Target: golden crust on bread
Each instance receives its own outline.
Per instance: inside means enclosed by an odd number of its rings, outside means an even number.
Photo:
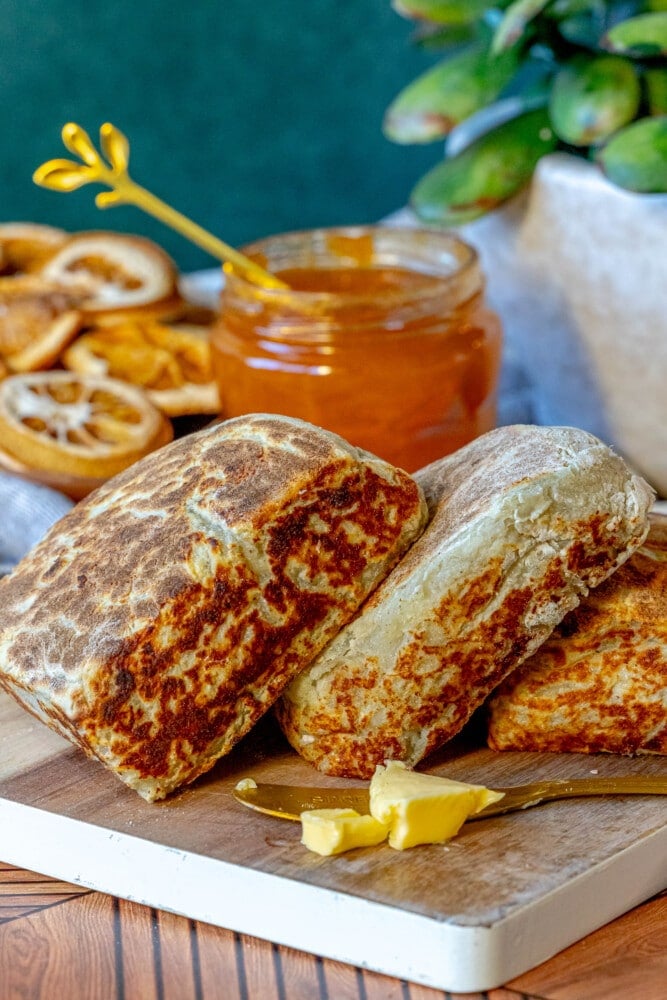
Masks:
[[[653,514],[648,538],[626,563],[567,615],[544,645],[499,687],[489,700],[488,744],[495,750],[509,750],[633,754],[667,754],[667,517]]]
[[[422,493],[409,475],[314,426],[284,417],[255,415],[216,424],[163,448],[101,487],[71,511],[0,585],[0,684],[45,722],[96,757],[148,800],[158,799],[207,770],[241,738],[276,699],[285,685],[306,665],[349,618],[423,528],[427,515]]]
[[[411,766],[456,734],[497,684],[540,644],[589,587],[598,585],[644,539],[653,492],[608,448],[588,433],[572,429],[517,426],[495,430],[416,474],[428,502],[431,520],[425,532],[356,616],[286,690],[275,710],[290,744],[323,772],[369,778],[378,763],[393,757]]]

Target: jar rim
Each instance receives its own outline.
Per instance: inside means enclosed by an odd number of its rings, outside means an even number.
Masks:
[[[326,227],[290,231],[271,235],[252,241],[241,248],[243,253],[270,272],[301,266],[327,266],[344,268],[349,266],[376,268],[390,266],[407,268],[437,279],[432,291],[416,290],[414,295],[419,298],[451,294],[461,303],[482,289],[478,250],[455,233],[426,228],[370,224]],[[274,302],[286,297],[306,303],[342,301],[348,304],[365,300],[364,293],[356,291],[317,291],[261,287],[226,264],[224,270],[226,280]],[[410,295],[403,289],[383,292],[384,301],[409,299]]]

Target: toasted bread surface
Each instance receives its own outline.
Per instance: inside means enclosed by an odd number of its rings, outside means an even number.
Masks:
[[[74,508],[0,585],[0,684],[45,722],[97,758],[148,800],[158,799],[207,770],[244,735],[294,677],[351,616],[423,528],[428,514],[420,489],[409,475],[349,445],[335,435],[296,420],[259,414],[219,423],[167,446],[115,477]]]
[[[393,758],[412,766],[456,734],[493,689],[547,638],[556,625],[590,588],[599,584],[644,540],[653,492],[608,447],[588,433],[570,428],[517,426],[498,428],[415,475],[426,496],[431,518],[427,529],[357,615],[286,690],[275,711],[290,744],[323,772],[369,778],[378,763]]]
[[[545,644],[497,689],[488,704],[488,742],[492,749],[591,753],[606,752],[621,754],[667,754],[667,516],[652,514],[649,535],[641,547],[615,572],[565,617]]]

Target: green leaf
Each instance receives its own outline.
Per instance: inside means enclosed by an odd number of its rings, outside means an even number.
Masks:
[[[623,188],[640,193],[667,193],[667,116],[640,119],[615,134],[598,154],[597,160],[606,176],[614,183]]]
[[[476,24],[453,25],[438,25],[428,22],[421,22],[419,26],[415,28],[411,38],[412,42],[426,52],[436,50],[441,52],[474,42],[478,39],[479,28]]]
[[[444,160],[419,181],[411,195],[411,204],[418,215],[424,222],[449,226],[472,220],[501,204],[527,184],[539,159],[557,146],[557,140],[544,109],[525,113],[487,133],[468,146],[458,155]]]
[[[53,159],[43,164],[34,172],[33,177],[34,182],[43,187],[58,191],[72,191],[90,182],[96,178],[96,172],[78,163],[64,159]]]
[[[506,10],[501,21],[496,30],[491,48],[495,52],[501,52],[513,46],[524,36],[531,21],[546,7],[550,0],[515,0]]]
[[[605,29],[607,22],[608,13],[606,3],[593,1],[584,5],[586,9],[570,12],[558,19],[557,29],[563,39],[571,44],[594,51],[599,50],[599,40]]]
[[[494,58],[484,49],[475,45],[441,62],[420,76],[401,92],[387,109],[383,125],[385,135],[396,143],[426,143],[445,136],[459,123],[481,108],[493,102],[511,80],[518,64],[515,50]]]
[[[610,29],[603,37],[601,41],[602,47],[612,52],[630,55],[634,57],[649,58],[667,54],[667,11],[659,11],[640,15],[620,22]]]
[[[575,15],[594,12],[599,13],[604,13],[609,4],[604,0],[553,0],[545,14],[558,20]]]
[[[641,97],[641,89],[637,72],[630,61],[619,56],[601,56],[592,58],[585,56],[576,56],[557,73],[553,83],[549,105],[549,112],[553,126],[558,136],[566,143],[576,146],[598,145],[619,128],[633,120],[639,108]]]
[[[645,70],[644,77],[647,99],[648,110],[651,115],[663,115],[667,114],[667,68],[652,68]]]
[[[426,20],[441,24],[457,25],[470,23],[480,18],[493,5],[483,0],[392,0],[392,7],[399,14],[409,19]]]

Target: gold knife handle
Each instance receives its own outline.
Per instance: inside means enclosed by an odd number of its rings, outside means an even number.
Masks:
[[[496,789],[504,794],[504,798],[470,817],[469,821],[525,809],[550,801],[567,798],[606,795],[667,795],[667,776],[629,776],[627,777],[593,778],[547,781]],[[333,787],[308,787],[263,783],[253,787],[234,788],[232,795],[242,804],[257,811],[286,820],[299,821],[302,812],[310,809],[331,808],[352,808],[362,814],[369,813],[369,789],[362,787],[337,788]]]
[[[249,787],[235,788],[232,793],[236,800],[248,807],[268,815],[287,820],[300,821],[301,813],[307,810],[327,808],[352,808],[363,815],[370,812],[370,803],[368,789],[363,787],[349,788],[304,787],[279,784],[262,783],[253,788]]]
[[[629,776],[627,777],[599,777],[580,779],[544,781],[518,786],[496,789],[504,793],[504,798],[498,802],[494,803],[469,819],[478,819],[532,807],[545,802],[568,798],[607,795],[667,795],[667,776]]]

